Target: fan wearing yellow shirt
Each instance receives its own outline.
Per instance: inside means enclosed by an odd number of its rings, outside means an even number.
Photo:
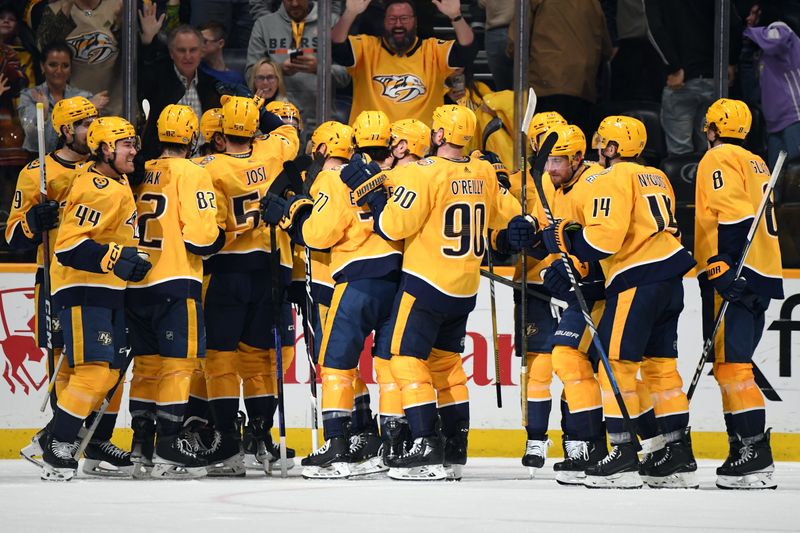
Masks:
[[[382,36],[348,35],[352,22],[370,5],[370,0],[347,0],[344,13],[331,31],[334,61],[347,68],[353,79],[353,104],[350,117],[351,124],[363,110],[381,110],[393,121],[412,117],[429,124],[434,109],[442,103],[446,92],[444,82],[456,69],[471,65],[475,52],[473,32],[461,14],[461,0],[434,0],[439,11],[450,19],[456,36],[456,41],[440,40],[434,38],[420,39],[417,35],[417,21],[413,2],[409,0],[390,0],[386,2]]]
[[[752,358],[765,326],[764,313],[772,299],[783,299],[782,269],[777,226],[771,199],[756,231],[740,277],[736,277],[735,272],[741,257],[747,235],[767,185],[771,173],[762,159],[741,146],[751,128],[752,116],[746,104],[739,100],[721,99],[711,105],[706,114],[705,132],[710,147],[698,165],[696,185],[695,254],[697,260],[703,310],[704,337],[710,336],[723,299],[730,303],[713,344],[713,372],[721,390],[723,411],[730,445],[729,456],[717,470],[717,486],[731,489],[776,488],[769,430],[765,431],[765,410],[763,396],[754,379]]]

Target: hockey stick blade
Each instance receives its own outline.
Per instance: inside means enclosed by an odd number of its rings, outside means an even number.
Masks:
[[[537,104],[537,96],[533,88],[529,88],[528,96],[528,100],[525,112],[522,123],[522,135],[527,135],[531,122],[535,113],[536,108]]]
[[[541,178],[548,158],[558,138],[557,134],[551,132],[545,139],[540,148],[531,166],[531,173],[535,183],[537,177]]]

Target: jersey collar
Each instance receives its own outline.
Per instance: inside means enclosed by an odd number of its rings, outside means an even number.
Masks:
[[[402,54],[398,54],[388,46],[384,37],[381,37],[381,46],[390,54],[394,56],[403,57],[409,57],[415,53],[422,45],[422,39],[418,36],[417,36],[414,43],[406,53]]]

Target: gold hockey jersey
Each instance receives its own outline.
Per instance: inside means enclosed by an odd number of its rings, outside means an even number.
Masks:
[[[155,303],[168,297],[201,299],[203,267],[201,256],[213,254],[224,244],[225,233],[217,225],[217,199],[208,173],[201,164],[180,158],[161,158],[146,162],[144,180],[134,189],[138,215],[139,249],[149,253],[149,259],[153,266],[146,280],[129,284],[128,300],[132,302]]]
[[[115,275],[103,261],[112,242],[122,247],[138,245],[137,216],[136,207],[131,189],[125,176],[118,180],[107,177],[95,171],[93,165],[88,165],[75,179],[67,199],[54,248],[56,260],[51,264],[51,287],[55,309],[81,305],[115,308],[123,307],[126,282]]]
[[[455,161],[437,157],[431,157],[391,171],[395,184],[394,191],[377,223],[378,230],[389,239],[398,241],[405,239],[402,288],[430,307],[449,313],[467,313],[473,309],[480,281],[479,269],[484,255],[488,227],[505,228],[512,217],[521,212],[521,206],[510,193],[498,185],[495,172],[490,163],[468,157]]]
[[[745,237],[754,218],[769,181],[770,173],[763,159],[743,148],[732,144],[721,144],[707,151],[698,165],[696,181],[695,256],[698,263],[698,273],[704,280],[708,259],[720,253],[728,253],[734,262],[740,259]],[[752,290],[760,294],[773,298],[783,298],[782,266],[774,204],[770,201],[753,237],[753,241],[742,272]]]

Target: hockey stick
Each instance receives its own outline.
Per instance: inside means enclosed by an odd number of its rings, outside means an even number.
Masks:
[[[82,438],[78,448],[73,457],[77,461],[81,456],[91,440],[101,420],[109,406],[110,402],[119,386],[124,383],[124,379],[128,369],[134,358],[131,351],[128,347],[124,366],[120,369],[118,378],[115,384],[106,394],[100,407],[96,412],[92,423]]]
[[[522,287],[521,283],[513,281],[509,279],[487,270],[481,269],[480,275],[488,279],[519,292]],[[566,308],[566,304],[560,300],[556,300],[545,295],[528,286],[527,291],[529,297],[533,297],[542,301],[556,306],[563,309]]]
[[[495,292],[495,281],[493,277],[489,277],[490,291],[490,305],[492,332],[492,339],[494,355],[495,375],[496,401],[498,408],[502,408],[502,397],[500,371],[500,359],[498,339],[497,314]],[[493,275],[494,273],[492,254],[491,250],[487,246],[487,252],[488,272]]]
[[[755,233],[768,205],[772,193],[787,156],[786,151],[781,151],[779,154],[755,216],[747,235],[742,255],[737,264],[735,279],[740,276],[753,241]],[[717,335],[727,310],[729,304],[728,300],[723,300],[720,310],[716,318],[711,335],[705,340],[702,353],[687,393],[688,401],[692,398]]]
[[[518,327],[518,334],[519,342],[516,348],[517,354],[521,359],[520,386],[520,396],[523,426],[527,426],[528,421],[527,404],[527,384],[528,376],[527,353],[527,256],[523,250],[521,254],[522,286],[520,302],[520,319]],[[527,215],[526,211],[527,207],[527,133],[535,111],[537,100],[535,91],[530,87],[526,110],[521,125],[521,130],[519,134],[522,159],[521,160],[521,213],[523,217]],[[538,154],[534,163],[541,173],[547,158],[542,159]]]
[[[504,128],[503,120],[496,116],[492,119],[487,124],[482,133],[481,146],[482,151],[486,150],[486,145],[490,136],[496,132]]]
[[[56,365],[52,339],[52,316],[50,286],[50,253],[49,230],[44,230],[42,234],[42,245],[43,273],[40,298],[44,298],[44,321],[49,381],[46,394],[39,410],[44,413],[48,400],[54,410],[56,402],[54,391],[56,380],[56,375],[63,363],[63,351]],[[36,106],[36,111],[38,146],[40,183],[40,204],[48,201],[47,195],[46,172],[45,166],[46,160],[44,105],[40,101]]]
[[[633,422],[630,417],[612,370],[608,356],[598,336],[597,330],[570,263],[567,253],[562,251],[560,255],[570,282],[586,324],[590,331],[592,342],[601,359],[624,422],[630,435],[633,443],[637,451],[641,449]],[[533,180],[543,209],[546,215],[549,224],[554,224],[555,220],[544,191],[541,171],[537,174],[534,170]],[[548,153],[558,138],[557,133],[549,133],[542,146],[542,150],[549,146]]]
[[[285,414],[283,366],[280,333],[281,299],[280,280],[280,257],[278,251],[276,230],[275,226],[270,225],[270,241],[272,269],[271,275],[272,279],[273,321],[273,329],[275,350],[277,385],[278,389],[277,393],[280,447],[281,477],[287,478],[287,460]]]

